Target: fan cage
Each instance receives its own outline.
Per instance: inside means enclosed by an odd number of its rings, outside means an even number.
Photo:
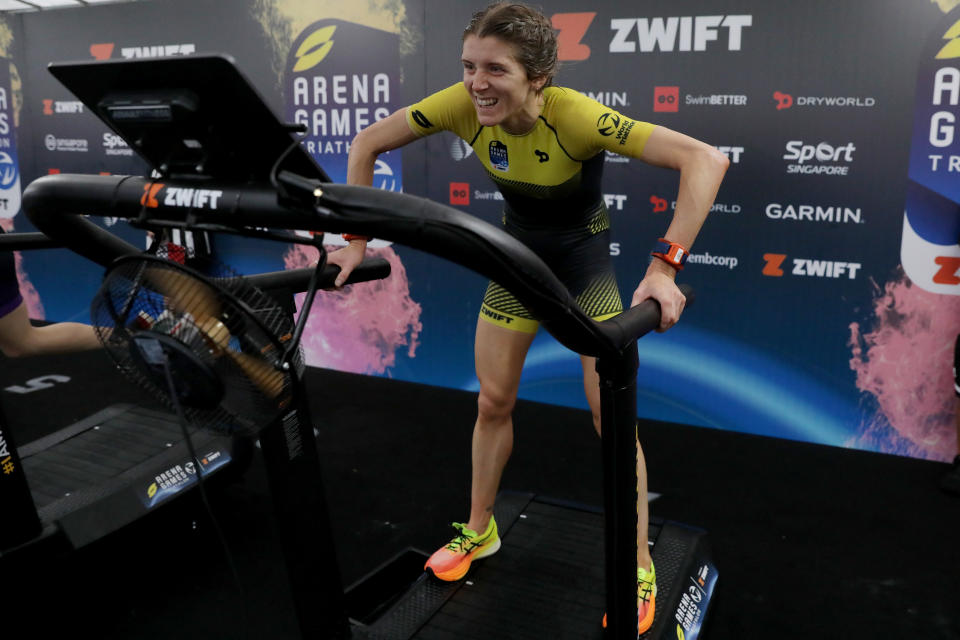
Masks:
[[[273,298],[225,266],[211,261],[204,265],[207,276],[192,268],[156,256],[142,254],[120,258],[109,267],[91,306],[92,321],[98,336],[111,358],[130,379],[173,410],[179,404],[190,422],[199,428],[225,434],[254,434],[271,422],[277,414],[291,406],[294,392],[294,374],[300,375],[304,368],[302,351],[298,346],[291,355],[288,369],[281,369],[282,357],[294,332],[294,321]],[[178,340],[201,366],[212,370],[222,384],[223,396],[213,409],[175,403],[165,379],[145,372],[135,353],[134,337],[148,337],[158,333]],[[189,373],[171,366],[171,373],[177,390],[190,385]]]

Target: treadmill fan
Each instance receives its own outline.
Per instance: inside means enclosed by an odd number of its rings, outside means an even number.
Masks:
[[[290,368],[281,368],[282,357],[294,330],[293,320],[274,299],[235,274],[224,273],[225,267],[219,266],[215,275],[208,277],[175,262],[145,254],[121,258],[109,268],[91,306],[92,320],[103,346],[124,373],[171,408],[180,407],[192,425],[219,433],[252,435],[264,427],[293,402],[293,369],[299,374],[304,366],[299,346],[290,359]],[[172,397],[168,372],[177,398]]]

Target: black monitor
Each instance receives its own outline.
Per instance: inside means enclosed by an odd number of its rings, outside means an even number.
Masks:
[[[54,76],[160,174],[170,178],[194,176],[245,182],[268,182],[276,162],[295,141],[293,129],[278,118],[228,55],[212,54],[148,59],[92,61],[52,63],[48,67]],[[298,144],[283,160],[282,169],[330,183],[330,178]]]

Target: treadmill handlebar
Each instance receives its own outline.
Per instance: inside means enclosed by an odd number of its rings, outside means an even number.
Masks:
[[[52,240],[42,233],[36,232],[20,232],[16,233],[10,233],[0,234],[0,251],[19,251],[48,248],[55,248],[62,247],[62,244]]]
[[[116,257],[140,250],[82,218],[78,213],[186,224],[188,217],[192,228],[223,230],[264,227],[361,234],[396,242],[445,258],[492,279],[513,293],[558,341],[577,353],[595,356],[622,352],[641,336],[657,327],[660,314],[658,304],[650,299],[611,321],[597,322],[589,318],[546,264],[523,243],[491,224],[453,208],[420,197],[362,186],[327,183],[306,179],[295,185],[302,196],[297,202],[285,197],[281,203],[272,186],[154,178],[60,174],[38,178],[23,193],[23,209],[39,231],[93,261],[106,265]],[[284,182],[292,187],[290,176],[284,174]],[[693,300],[687,287],[688,304]]]
[[[280,289],[286,289],[298,293],[306,291],[314,268],[309,267],[264,273],[243,277],[246,281],[263,290]],[[385,278],[391,274],[391,265],[386,259],[380,258],[366,259],[352,271],[344,284],[352,284]],[[318,289],[333,289],[335,280],[341,269],[338,265],[326,264],[318,277]]]

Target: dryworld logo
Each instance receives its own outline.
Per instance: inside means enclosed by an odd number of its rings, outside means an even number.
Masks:
[[[611,29],[614,33],[609,46],[610,53],[691,52],[700,52],[725,45],[728,51],[741,51],[743,31],[752,25],[752,15],[707,16],[662,17],[650,18],[615,18],[611,20]]]
[[[656,195],[652,195],[649,200],[652,206],[652,213],[660,213],[669,210],[675,210],[676,206],[676,201],[669,201]],[[740,214],[742,210],[741,205],[715,202],[711,206],[710,213]]]
[[[838,108],[871,108],[876,106],[876,99],[872,97],[838,96],[799,96],[795,98],[791,94],[775,91],[772,98],[776,104],[775,108],[779,111],[789,109],[794,106],[798,108],[805,107]]]

